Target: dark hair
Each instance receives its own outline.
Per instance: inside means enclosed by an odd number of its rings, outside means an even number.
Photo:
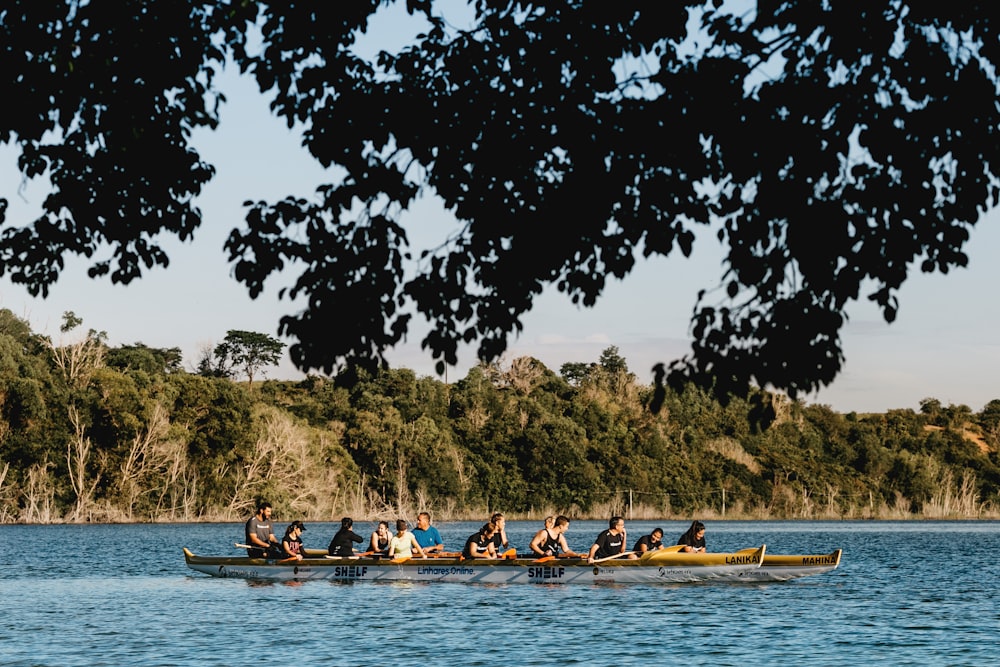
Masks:
[[[657,533],[661,534],[661,539],[664,534],[663,528],[657,527],[651,531],[650,535]]]
[[[503,513],[499,512],[495,512],[491,517],[490,522],[495,523],[497,522],[497,520],[504,517]]]
[[[609,521],[609,528],[615,528],[620,520],[624,523],[624,518],[620,516],[613,516]]]
[[[700,521],[694,520],[688,530],[682,535],[682,539],[684,538],[695,539],[698,532],[705,529],[704,524]]]
[[[418,520],[421,516],[427,516],[428,522],[432,521],[429,513],[425,511],[423,511],[418,513],[417,518],[418,516]]]
[[[479,531],[481,535],[485,535],[488,533],[497,531],[497,525],[492,521],[485,523]]]
[[[377,525],[380,526],[385,526],[388,531],[389,525],[388,521],[382,520],[380,521],[379,521]]]
[[[353,522],[352,518],[348,517],[344,517],[341,522],[342,524],[342,528],[347,529],[351,528],[353,526]]]
[[[396,527],[397,531],[405,531],[408,527],[406,520],[402,519],[398,519],[396,522]]]
[[[273,510],[271,503],[264,501],[260,501],[257,506],[257,513],[258,513],[268,508],[272,508]]]
[[[562,515],[558,515],[554,521],[554,526],[569,525],[570,521],[566,516]]]
[[[285,537],[290,536],[293,530],[297,528],[301,530],[301,531],[305,531],[305,527],[301,520],[296,520],[287,526],[285,533]]]

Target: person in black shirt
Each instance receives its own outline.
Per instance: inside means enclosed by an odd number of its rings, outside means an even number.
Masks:
[[[706,544],[704,537],[705,533],[705,525],[701,522],[695,519],[687,531],[681,535],[677,543],[679,545],[685,545],[680,551],[694,553],[707,551]]]
[[[664,531],[660,528],[655,528],[650,534],[642,536],[633,547],[633,551],[640,556],[647,551],[653,551],[663,548],[662,539]]]
[[[588,563],[592,563],[597,560],[625,553],[626,535],[623,517],[618,516],[610,518],[609,528],[600,533],[592,546],[588,555]]]
[[[331,541],[328,548],[329,555],[334,556],[346,557],[354,555],[353,543],[362,543],[364,538],[352,531],[353,521],[350,517],[344,517],[340,528]]]
[[[296,520],[291,523],[286,529],[284,537],[281,544],[284,559],[289,560],[301,560],[304,556],[303,544],[301,539],[301,535],[306,529],[302,521]]]
[[[466,559],[481,558],[497,558],[494,545],[493,538],[497,531],[495,523],[488,522],[474,534],[470,535],[466,542],[461,556]]]

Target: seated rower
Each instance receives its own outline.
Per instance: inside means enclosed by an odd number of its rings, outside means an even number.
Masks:
[[[466,542],[461,556],[466,559],[486,558],[494,560],[497,556],[493,539],[497,529],[494,523],[488,522],[474,534],[470,535]]]
[[[390,539],[388,552],[389,558],[408,558],[412,556],[414,550],[423,558],[427,557],[423,549],[417,541],[413,533],[409,531],[407,522],[403,519],[399,519],[396,523],[396,534]]]
[[[333,537],[328,547],[328,552],[330,556],[349,557],[354,555],[353,543],[363,543],[363,538],[352,530],[353,520],[349,517],[343,517],[341,527]]]
[[[495,552],[499,558],[509,547],[509,542],[505,530],[505,518],[502,513],[498,512],[492,515],[490,522],[494,524],[496,529],[492,539]]]
[[[596,560],[610,558],[625,553],[626,535],[623,517],[615,516],[610,519],[609,528],[601,532],[595,540],[588,554],[588,563],[592,563]]]
[[[562,555],[571,557],[578,555],[568,548],[565,535],[570,522],[566,516],[560,515],[550,522],[547,520],[544,528],[535,535],[530,544],[530,549],[538,557],[550,556],[558,556],[562,551]]]
[[[654,551],[664,548],[662,542],[663,530],[657,526],[650,534],[642,536],[636,543],[633,549],[639,556],[648,551]]]
[[[705,539],[705,527],[702,522],[695,520],[684,534],[683,533],[676,544],[685,546],[680,551],[692,553],[703,553],[707,551]]]
[[[295,520],[286,529],[281,545],[283,553],[283,559],[288,560],[300,560],[304,557],[303,552],[303,545],[301,539],[301,535],[306,529],[301,520]]]
[[[417,541],[423,549],[425,553],[440,552],[444,550],[443,540],[437,528],[431,525],[431,520],[428,512],[420,512],[417,516],[417,526],[412,532]]]
[[[369,546],[369,550],[373,555],[380,556],[386,556],[388,553],[390,538],[388,522],[383,520],[378,522],[376,531],[372,533]]]
[[[268,502],[262,501],[258,504],[255,514],[245,523],[245,538],[249,558],[280,558],[284,557],[279,541],[273,533],[271,518],[272,514],[272,505]]]

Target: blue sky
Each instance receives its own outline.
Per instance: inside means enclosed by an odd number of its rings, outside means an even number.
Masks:
[[[196,135],[196,144],[204,159],[216,165],[217,175],[197,200],[205,219],[193,242],[166,241],[171,267],[152,272],[127,287],[87,278],[85,262],[71,260],[47,299],[33,298],[6,278],[0,279],[0,306],[30,321],[33,329],[58,339],[62,312],[71,310],[84,319],[84,327],[106,331],[112,345],[140,342],[153,347],[181,347],[187,368],[194,365],[202,348],[215,346],[231,328],[276,334],[279,316],[299,310],[295,304],[277,299],[278,282],[253,301],[231,276],[222,246],[229,231],[243,222],[245,199],[275,200],[288,195],[311,197],[316,185],[334,180],[300,148],[298,136],[269,114],[265,98],[255,93],[251,82],[226,75],[223,83],[228,99],[219,130]],[[918,408],[921,398],[932,397],[978,410],[1000,394],[1000,309],[992,291],[1000,282],[1000,223],[996,210],[979,223],[968,246],[971,266],[945,276],[914,273],[901,290],[898,321],[888,326],[867,302],[854,305],[842,337],[847,361],[840,377],[829,387],[804,399],[839,411],[880,412],[895,408]],[[677,359],[689,350],[688,324],[698,289],[715,287],[721,274],[719,245],[714,237],[700,238],[692,258],[680,256],[642,262],[625,281],[610,283],[601,301],[592,309],[578,308],[554,291],[540,296],[519,338],[513,340],[505,361],[529,354],[556,371],[567,361],[592,362],[608,347],[615,344],[641,382],[650,382],[653,363]],[[34,217],[46,191],[42,180],[23,185],[15,166],[16,152],[0,146],[0,195],[9,199],[8,224],[22,224]],[[447,234],[447,217],[433,201],[423,201],[408,214],[408,228],[417,244],[437,242]],[[420,331],[415,330],[407,343],[388,355],[392,364],[433,376],[433,359],[419,349]],[[475,361],[471,348],[448,374],[449,382],[461,378]],[[288,362],[267,371],[267,377],[297,379],[304,376]],[[350,313],[332,326],[351,326]]]

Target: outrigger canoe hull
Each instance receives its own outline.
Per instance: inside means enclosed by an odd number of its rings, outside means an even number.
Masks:
[[[621,558],[592,564],[581,558],[562,558],[543,561],[526,558],[504,559],[414,558],[401,562],[370,558],[307,558],[299,561],[285,562],[259,558],[198,556],[184,548],[185,559],[189,568],[216,577],[282,581],[325,580],[396,581],[434,581],[472,583],[544,583],[548,584],[601,583],[683,583],[720,580],[741,581],[746,573],[760,568],[765,552],[765,546],[734,553],[689,554],[652,552],[640,559]]]
[[[761,567],[753,571],[744,574],[744,579],[763,581],[781,581],[830,572],[839,566],[842,554],[841,548],[827,554],[811,555],[777,555],[768,553],[764,557]]]

